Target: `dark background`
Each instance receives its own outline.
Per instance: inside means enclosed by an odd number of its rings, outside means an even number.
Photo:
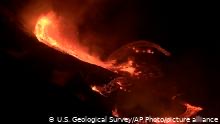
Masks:
[[[137,40],[145,40],[152,41],[159,44],[172,53],[171,64],[170,70],[172,70],[174,79],[179,82],[179,87],[185,94],[185,99],[196,105],[202,106],[205,110],[199,115],[211,117],[219,117],[219,91],[218,83],[220,83],[219,77],[219,51],[218,47],[219,37],[218,17],[219,13],[217,3],[211,2],[171,1],[126,0],[122,0],[118,2],[109,2],[101,13],[102,16],[97,20],[87,16],[88,20],[81,23],[81,28],[85,35],[87,31],[95,31],[106,40],[108,35],[113,31],[114,38],[110,39],[110,43],[117,39],[112,48],[105,48],[110,53],[117,48],[129,42]],[[21,9],[25,7],[28,0],[23,1],[15,0],[6,0],[0,2],[0,52],[1,90],[4,95],[3,106],[7,107],[6,111],[10,112],[10,116],[16,116],[24,112],[24,116],[29,115],[38,111],[45,113],[46,117],[51,115],[62,116],[75,114],[78,115],[110,115],[111,111],[110,107],[113,102],[92,92],[86,82],[85,75],[91,75],[105,72],[105,70],[97,69],[91,65],[81,62],[67,55],[65,55],[42,44],[37,42],[36,38],[26,33],[20,27],[22,25],[16,17]],[[59,12],[66,11],[69,9],[62,9],[62,5],[58,3],[54,3],[55,9]],[[63,1],[63,6],[65,6],[65,1]],[[121,21],[122,19],[123,23],[116,23]],[[93,72],[90,70],[97,70]]]

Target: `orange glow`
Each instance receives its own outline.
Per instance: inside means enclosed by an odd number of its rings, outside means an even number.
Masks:
[[[147,49],[147,53],[152,54],[154,54],[154,51],[150,50],[152,49]]]
[[[100,66],[107,69],[109,68],[110,64],[105,63],[98,59],[98,56],[93,56],[88,53],[80,46],[76,43],[80,43],[76,41],[73,41],[77,39],[66,39],[63,37],[61,35],[59,31],[59,24],[57,18],[53,12],[51,12],[46,15],[40,17],[37,22],[35,27],[35,31],[34,32],[38,40],[43,43],[55,49],[68,54],[77,58],[82,61],[99,66]]]
[[[125,64],[120,66],[119,70],[121,71],[131,73],[129,74],[133,75],[136,69],[136,68],[131,65],[132,64],[127,63]]]
[[[130,62],[130,61],[126,64],[125,64],[117,66],[112,65],[115,63],[111,62],[105,62],[100,60],[98,56],[90,55],[83,47],[79,45],[79,41],[76,39],[66,39],[60,34],[59,27],[60,26],[58,18],[53,12],[51,12],[46,15],[40,16],[40,17],[37,21],[35,28],[34,33],[39,41],[57,50],[70,55],[82,61],[99,66],[114,72],[120,72],[118,71],[126,72],[132,75],[134,74],[135,69]]]
[[[199,111],[204,110],[200,107],[194,106],[187,103],[185,103],[184,106],[186,107],[186,111],[180,116],[185,117],[189,117],[193,116],[199,112]]]
[[[57,41],[48,36],[47,29],[50,24],[51,26],[51,22],[50,19],[46,17],[42,17],[37,23],[36,25],[35,32],[37,39],[42,42],[46,44],[48,44],[52,46],[57,46]]]
[[[116,108],[112,110],[112,115],[115,117],[119,117],[119,116],[117,108]]]
[[[52,12],[48,13],[48,14],[41,16],[40,17],[37,21],[35,26],[34,33],[39,41],[40,42],[44,44],[61,52],[65,53],[74,57],[84,62],[86,62],[109,70],[116,73],[125,72],[129,74],[131,75],[129,76],[139,76],[142,72],[138,71],[136,67],[136,66],[132,60],[128,60],[128,61],[124,63],[119,65],[115,65],[115,63],[111,61],[112,62],[106,61],[101,61],[98,56],[92,55],[85,49],[79,43],[78,39],[67,39],[63,36],[59,30],[59,26],[60,26],[58,17]],[[203,109],[200,107],[196,107],[189,104],[184,104],[186,107],[186,112],[181,115],[181,116],[186,117],[191,117]],[[91,89],[96,92],[104,96],[103,91],[106,90],[102,87],[96,86],[91,86]],[[170,53],[157,46],[155,47],[159,49],[166,55],[169,57]],[[118,113],[117,109],[116,109],[112,111],[113,116],[118,117]],[[143,51],[154,55],[154,51],[150,49],[145,50],[147,51]],[[120,89],[124,89],[122,84],[121,82],[117,82],[120,87]],[[140,52],[140,51],[133,48],[137,53]]]
[[[101,89],[101,87],[95,86],[91,86],[91,89],[96,92],[104,96],[106,95],[102,94]]]

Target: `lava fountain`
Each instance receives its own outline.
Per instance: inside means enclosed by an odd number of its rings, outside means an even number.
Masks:
[[[59,31],[59,25],[58,18],[55,14],[54,12],[51,12],[45,15],[41,16],[40,17],[36,24],[34,33],[39,41],[57,50],[70,55],[82,61],[92,64],[108,69],[110,65],[110,64],[105,63],[98,59],[98,56],[94,56],[90,55],[78,44],[71,44],[71,42],[74,43],[78,42],[76,41],[71,41],[62,37]],[[75,38],[74,40],[76,40]]]
[[[35,30],[34,28],[34,33],[36,37],[40,42],[61,52],[65,53],[74,57],[80,60],[109,70],[113,72],[122,75],[119,77],[114,79],[107,84],[103,86],[98,86],[92,85],[91,88],[94,91],[104,96],[108,96],[113,90],[122,90],[126,92],[129,91],[125,88],[132,85],[129,81],[130,78],[140,79],[139,78],[150,76],[148,77],[152,78],[152,72],[148,72],[143,70],[142,66],[136,63],[136,61],[129,57],[122,63],[116,61],[121,58],[117,55],[119,54],[126,53],[130,53],[125,50],[130,50],[136,53],[141,53],[154,54],[154,51],[151,49],[141,49],[144,47],[150,47],[155,49],[159,51],[166,56],[170,56],[170,53],[162,48],[156,44],[144,41],[137,42],[129,44],[123,47],[116,51],[105,61],[100,60],[98,56],[93,55],[89,54],[85,48],[80,45],[78,39],[68,39],[64,37],[61,33],[59,29],[60,29],[59,19],[54,12],[49,12],[48,14],[40,16],[36,23]],[[189,117],[193,116],[198,112],[202,110],[202,108],[191,105],[187,103],[183,104],[186,108],[186,112],[179,116]],[[112,115],[119,116],[117,112],[117,108],[115,108]]]
[[[121,65],[116,65],[115,61],[117,61],[111,57],[114,53],[109,57],[108,61],[104,61],[100,60],[98,56],[92,55],[91,55],[80,45],[78,40],[76,39],[65,39],[62,35],[59,30],[59,20],[55,13],[53,12],[49,12],[48,14],[40,16],[40,17],[37,21],[35,28],[34,33],[39,41],[47,45],[48,46],[53,48],[57,50],[70,55],[80,60],[91,64],[96,65],[114,72],[125,72],[130,74],[131,75],[137,75],[138,73],[134,65],[132,60],[127,60],[126,62],[119,64]],[[144,44],[146,45],[157,49],[169,57],[170,53],[163,49],[159,46],[153,43],[147,42],[145,40]],[[137,51],[137,49],[135,49],[131,46],[127,45],[126,47],[129,47],[135,51]],[[150,52],[149,48],[146,52],[147,52],[154,54]],[[143,45],[143,41],[142,43],[138,43],[142,45]]]

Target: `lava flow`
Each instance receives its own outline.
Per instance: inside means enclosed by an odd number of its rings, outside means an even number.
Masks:
[[[126,62],[119,64],[120,65],[116,64],[115,63],[116,60],[112,59],[105,61],[100,60],[98,56],[92,55],[91,55],[79,44],[80,42],[76,39],[65,39],[62,35],[59,30],[60,23],[58,18],[55,14],[54,12],[49,12],[48,14],[41,16],[40,17],[37,21],[35,28],[34,33],[39,41],[55,49],[64,53],[66,53],[80,60],[91,64],[96,65],[109,70],[116,73],[123,72],[130,74],[130,76],[136,76],[141,73],[141,72],[137,70],[135,66],[136,66],[132,60],[127,60]],[[160,51],[164,54],[168,56],[171,54],[159,46],[153,43],[148,42],[144,41],[139,43],[140,44],[144,43],[146,45],[154,48],[159,50]],[[148,53],[153,54],[153,52],[149,49],[148,48]],[[145,50],[141,51],[145,53]],[[125,47],[130,47],[129,45]],[[133,51],[137,51],[136,49]],[[133,49],[132,46],[131,49]]]
[[[59,26],[56,15],[52,12],[51,12],[46,15],[42,16],[39,18],[35,27],[35,31],[34,32],[38,40],[43,43],[57,50],[68,54],[82,61],[92,64],[108,69],[110,65],[110,64],[105,63],[98,59],[98,58],[99,57],[90,55],[78,45],[76,44],[71,44],[71,42],[77,43],[76,42],[78,41],[71,41],[64,38],[60,36],[59,30]],[[74,40],[76,40],[75,38]]]
[[[131,86],[130,85],[130,83],[126,76],[130,77],[137,78],[141,75],[148,76],[147,74],[149,73],[149,77],[153,77],[151,72],[143,72],[138,69],[139,65],[134,62],[134,60],[128,60],[119,64],[116,64],[116,60],[112,59],[107,60],[109,61],[104,61],[100,60],[98,56],[95,56],[88,53],[83,47],[79,45],[79,41],[76,39],[67,39],[59,32],[60,26],[59,22],[60,23],[58,18],[53,11],[47,14],[40,17],[37,21],[35,28],[34,33],[39,41],[47,45],[48,46],[53,48],[59,51],[70,55],[84,62],[86,62],[109,70],[115,73],[119,73],[122,77],[115,78],[106,85],[102,86],[94,86],[96,85],[91,86],[91,89],[96,92],[97,92],[102,95],[106,96],[112,92],[114,90],[120,90],[127,91],[125,87]],[[186,112],[181,115],[181,116],[186,117],[190,117],[194,115],[198,112],[202,110],[202,108],[193,106],[189,104],[183,104],[186,108]],[[137,44],[142,46],[141,47],[145,46],[149,46],[156,49],[165,55],[169,57],[170,53],[163,49],[159,46],[153,43],[145,42],[140,42]],[[141,53],[155,54],[153,53],[155,52],[150,49],[140,50],[142,49],[137,49],[131,45],[133,45],[132,43],[130,46],[128,45],[125,47],[132,50],[136,53]],[[115,110],[112,111],[114,116],[120,116],[116,107]],[[121,54],[120,50],[120,48],[118,52],[116,52]],[[113,52],[113,56],[116,55]],[[126,53],[128,52],[123,52]]]

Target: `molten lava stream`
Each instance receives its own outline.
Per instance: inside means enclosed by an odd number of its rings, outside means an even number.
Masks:
[[[39,41],[57,50],[68,54],[82,61],[99,66],[104,68],[109,69],[110,64],[103,62],[96,56],[89,55],[89,54],[78,45],[77,44],[78,43],[80,42],[75,41],[71,42],[71,40],[61,37],[59,33],[59,24],[57,18],[53,12],[51,12],[46,15],[40,17],[37,22],[36,24],[34,33]],[[74,44],[75,42],[76,44]]]
[[[59,21],[56,16],[53,12],[51,12],[46,15],[40,17],[37,21],[35,28],[34,33],[39,41],[47,45],[48,46],[65,53],[70,55],[80,60],[88,63],[93,64],[117,73],[124,72],[128,73],[131,76],[137,76],[142,72],[138,72],[134,62],[131,59],[126,62],[116,66],[114,62],[104,62],[100,60],[97,56],[93,56],[91,55],[80,46],[78,41],[76,41],[68,39],[63,38],[65,37],[60,36],[59,29],[59,25],[58,21]],[[194,115],[198,112],[202,110],[202,108],[193,106],[189,104],[184,104],[186,107],[186,112],[179,116],[186,117],[190,117]],[[101,91],[103,90],[103,87],[93,86],[91,86],[91,89],[96,92],[101,93],[99,94],[103,95]],[[164,51],[165,55],[169,56],[170,54],[161,48],[160,48],[154,44],[153,45],[153,46],[163,51]],[[118,115],[117,109],[113,110],[113,115],[117,117]],[[120,87],[122,83],[118,82],[117,83]],[[149,53],[153,54],[152,50]],[[113,82],[112,84],[117,84]],[[70,42],[72,41],[74,41],[74,42]]]

